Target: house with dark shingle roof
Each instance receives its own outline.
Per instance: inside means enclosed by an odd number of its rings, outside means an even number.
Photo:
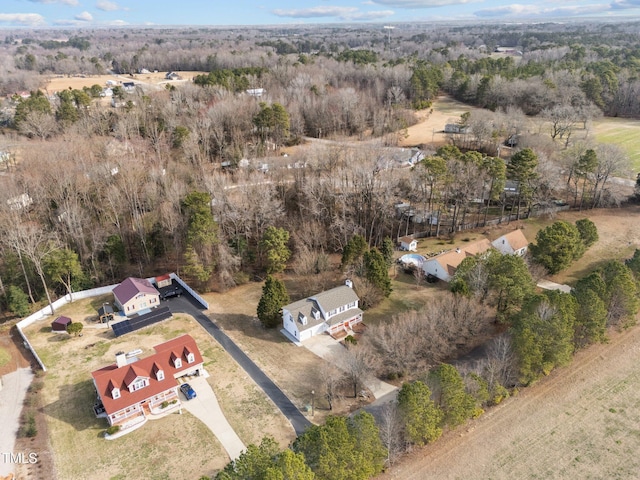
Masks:
[[[145,279],[129,277],[112,290],[115,298],[115,305],[128,316],[137,313],[142,310],[159,306],[159,292],[149,281]]]
[[[359,298],[353,289],[347,285],[343,285],[287,305],[283,307],[283,322],[284,332],[294,340],[303,341],[313,336],[326,332],[333,336],[342,332],[349,332],[355,324],[362,322],[362,310],[358,307]]]
[[[165,413],[171,408],[180,408],[180,402],[178,392],[178,378],[188,375],[198,375],[203,373],[203,359],[194,339],[189,335],[184,335],[153,347],[156,353],[143,359],[128,356],[123,353],[116,354],[116,363],[92,372],[94,386],[110,425],[120,425],[122,429],[138,425],[148,418]],[[163,408],[163,402],[167,402]]]

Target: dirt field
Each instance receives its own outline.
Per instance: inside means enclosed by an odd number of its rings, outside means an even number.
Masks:
[[[90,87],[97,84],[105,88],[107,80],[119,82],[130,82],[152,85],[162,85],[168,83],[174,84],[192,80],[197,75],[203,72],[184,71],[186,72],[177,72],[182,79],[169,81],[165,79],[166,72],[161,72],[145,74],[136,74],[132,76],[126,75],[108,75],[52,77],[41,87],[51,94],[68,88],[77,89],[81,89],[84,87]]]
[[[406,147],[414,146],[422,144],[430,144],[439,146],[447,143],[447,136],[443,132],[445,124],[457,122],[462,114],[474,110],[478,110],[475,107],[459,102],[447,96],[441,96],[434,101],[432,108],[417,112],[419,123],[408,128],[406,137],[399,142],[399,146]]]

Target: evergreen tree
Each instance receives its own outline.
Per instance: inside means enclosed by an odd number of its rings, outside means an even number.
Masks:
[[[358,262],[368,249],[368,245],[364,237],[356,234],[348,242],[343,249],[341,265],[342,263],[342,268],[346,268]]]
[[[601,277],[606,288],[605,298],[604,298],[607,310],[607,325],[612,326],[619,326],[626,327],[635,324],[636,321],[635,316],[640,306],[640,302],[638,296],[638,285],[630,268],[622,262],[616,260],[612,260],[605,263],[599,270]]]
[[[443,418],[443,411],[431,400],[431,392],[427,385],[420,381],[410,382],[404,383],[399,391],[397,399],[399,408],[409,440],[416,445],[422,445],[434,441],[441,436],[442,432],[441,425]]]
[[[319,426],[313,425],[294,441],[293,448],[294,452],[303,454],[307,463],[318,479],[329,480],[366,480],[381,472],[386,454],[379,437],[379,433],[371,415],[364,411],[351,418],[336,416],[329,416],[324,425]]]
[[[444,423],[454,427],[460,425],[473,416],[478,413],[475,398],[466,392],[463,378],[455,367],[449,364],[442,364],[429,373],[428,378],[428,384],[432,392],[433,398],[442,410]]]
[[[539,231],[536,236],[536,243],[530,247],[534,259],[548,270],[552,275],[569,267],[571,263],[583,255],[585,248],[577,227],[566,221],[555,221],[552,225],[551,225]]]
[[[265,231],[262,239],[260,243],[260,247],[263,252],[265,257],[266,271],[270,274],[282,272],[286,267],[286,263],[291,256],[291,252],[287,246],[289,239],[289,232],[283,229],[272,226],[269,226]]]
[[[28,295],[21,289],[17,286],[13,285],[9,285],[7,288],[7,303],[8,309],[18,317],[22,317],[27,316],[30,312],[29,302]]]
[[[540,376],[549,374],[553,368],[568,364],[575,349],[574,342],[575,323],[577,308],[577,302],[573,295],[557,291],[546,291],[542,294],[532,297],[520,314],[515,317],[513,322],[512,333],[514,341],[514,349],[520,361],[521,382],[528,384]]]
[[[263,480],[269,469],[274,468],[276,457],[278,456],[280,449],[276,441],[270,437],[263,437],[259,446],[251,444],[241,454],[238,458],[228,464],[216,477],[217,480]]]
[[[385,237],[381,246],[381,252],[383,256],[388,267],[390,267],[393,265],[394,257],[393,259],[395,248],[393,241],[389,237]]]
[[[578,230],[581,239],[583,243],[585,248],[588,248],[597,242],[599,238],[597,228],[595,224],[590,220],[586,218],[575,221],[575,224]]]
[[[262,290],[262,294],[257,307],[257,316],[264,326],[268,328],[273,328],[282,323],[282,307],[290,302],[290,300],[284,284],[282,281],[270,275],[265,278],[265,283]]]
[[[385,297],[387,297],[392,293],[391,281],[389,275],[389,268],[382,254],[375,248],[374,248],[364,253],[365,274],[367,279],[382,292]]]

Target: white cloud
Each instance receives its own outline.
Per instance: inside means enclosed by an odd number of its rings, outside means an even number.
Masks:
[[[123,20],[114,20],[106,23],[109,25],[116,26],[122,26],[129,25],[129,23]]]
[[[603,13],[612,9],[612,4],[568,5],[557,7],[545,7],[541,5],[532,5],[512,4],[499,7],[483,9],[475,12],[475,15],[481,17],[516,17],[520,18],[525,17],[562,17],[588,15]]]
[[[100,0],[96,2],[96,8],[103,11],[112,11],[125,10],[125,8],[120,6],[116,3],[108,0]]]
[[[0,13],[0,24],[7,24],[25,26],[36,26],[46,24],[44,17],[38,14],[32,13]]]
[[[342,19],[349,20],[371,20],[385,18],[394,15],[394,11],[390,10],[384,10],[380,11],[358,12],[357,13],[345,15],[341,16]]]
[[[376,4],[400,8],[409,8],[413,9],[426,8],[432,8],[452,5],[456,5],[474,3],[481,0],[370,0]]]
[[[28,0],[33,3],[50,4],[60,4],[72,6],[78,6],[80,1],[76,0]]]
[[[292,9],[286,10],[282,9],[278,9],[271,11],[274,15],[282,17],[303,18],[328,17],[341,17],[345,15],[353,14],[359,10],[354,7],[319,6],[318,7],[314,7],[302,9]]]
[[[89,22],[93,21],[93,17],[89,12],[85,11],[75,16],[74,18],[77,20],[85,22]]]
[[[394,14],[393,10],[373,11],[361,11],[355,7],[323,6],[301,9],[277,9],[272,11],[273,14],[280,17],[301,18],[324,18],[329,17],[338,18],[342,20],[368,20],[384,18]]]

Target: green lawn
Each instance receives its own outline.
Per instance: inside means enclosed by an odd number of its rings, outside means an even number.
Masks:
[[[10,361],[11,357],[8,351],[0,347],[0,367],[1,367],[5,365]]]
[[[593,122],[593,130],[595,138],[598,143],[615,144],[624,149],[628,154],[631,161],[632,168],[636,171],[640,171],[640,121],[631,119],[613,118],[604,118]]]

